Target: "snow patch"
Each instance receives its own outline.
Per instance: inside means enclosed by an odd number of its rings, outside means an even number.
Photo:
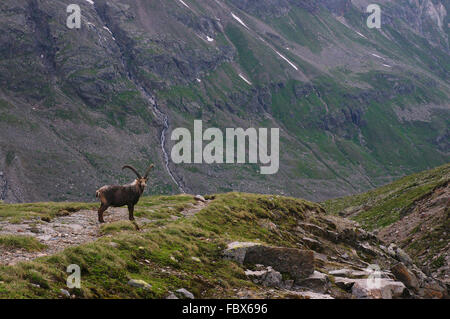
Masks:
[[[213,42],[214,40],[214,39],[208,36],[206,37],[208,42]]]
[[[276,50],[274,50],[279,56],[291,65],[294,69],[298,71],[298,69],[296,65],[295,65],[284,56]]]
[[[361,32],[355,31],[357,34],[366,39],[367,39],[367,37],[360,33]]]
[[[113,35],[113,34],[110,29],[106,26],[103,26],[103,29],[107,30],[112,36],[112,39],[115,41],[116,40],[114,36]]]
[[[239,77],[247,83],[247,84],[252,85],[252,83],[248,80],[240,73],[239,72]]]
[[[386,67],[392,68],[392,66],[385,64],[382,65]]]
[[[183,0],[179,0],[183,5],[190,9],[190,6],[186,4]]]
[[[371,55],[378,58],[385,60],[386,59],[376,54],[372,53]]]
[[[246,28],[248,29],[247,25],[237,16],[232,12],[231,13],[232,17],[242,25]]]
[[[85,1],[92,5],[94,5],[94,1],[90,0],[87,0]]]
[[[196,81],[200,83],[201,83],[201,79],[197,78],[196,77]]]

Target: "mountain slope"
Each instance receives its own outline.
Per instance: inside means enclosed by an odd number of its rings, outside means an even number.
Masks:
[[[449,186],[450,176],[450,165],[448,164],[432,170],[419,173],[401,179],[393,183],[367,193],[328,201],[324,204],[329,212],[354,219],[360,223],[364,228],[372,230],[376,229],[378,237],[387,243],[395,243],[409,253],[420,266],[435,277],[446,281],[450,280],[449,266],[450,246],[449,222],[450,218],[450,190]]]
[[[118,209],[106,217],[108,223],[99,227],[95,220],[95,211],[90,211],[89,204],[43,203],[39,206],[47,211],[29,215],[29,206],[39,209],[36,204],[0,205],[0,221],[23,230],[29,237],[19,236],[5,227],[0,230],[0,252],[29,256],[35,260],[0,266],[0,298],[147,298],[188,297],[190,292],[196,298],[442,298],[448,295],[448,287],[424,274],[412,264],[404,263],[404,253],[386,247],[372,234],[363,230],[350,221],[326,213],[320,205],[303,200],[273,195],[230,193],[208,196],[205,203],[196,203],[190,195],[143,197],[135,209],[139,231],[129,221],[115,219],[127,217]],[[66,267],[74,263],[81,268],[81,288],[68,289]],[[413,286],[398,273],[398,267],[415,280]],[[379,276],[380,286],[370,286],[370,276]],[[55,236],[63,247],[54,252]],[[16,224],[11,224],[11,210],[16,211]],[[90,239],[80,245],[80,239],[89,233]],[[39,218],[43,215],[49,218],[44,224]],[[371,273],[375,264],[379,269],[377,274]],[[62,215],[62,207],[67,213]]]
[[[90,198],[97,187],[105,183],[124,182],[127,178],[118,170],[126,161],[143,169],[149,161],[156,162],[153,193],[176,193],[181,189],[194,194],[236,190],[288,194],[318,200],[360,192],[389,181],[393,178],[449,162],[449,82],[448,5],[443,1],[381,1],[383,27],[379,30],[366,28],[366,1],[332,0],[308,1],[177,1],[78,1],[82,9],[82,29],[70,30],[65,26],[68,0],[49,1],[43,0],[14,1],[7,0],[0,3],[0,84],[0,188],[1,199],[11,202],[46,200],[76,200]],[[260,175],[255,165],[226,165],[174,164],[164,158],[171,150],[170,132],[177,127],[192,128],[194,119],[202,119],[205,127],[280,127],[280,171],[272,176]]]

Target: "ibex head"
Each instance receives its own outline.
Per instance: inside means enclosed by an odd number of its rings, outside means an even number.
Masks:
[[[151,164],[147,169],[144,175],[145,176],[142,176],[138,173],[136,169],[130,165],[125,165],[121,168],[123,169],[127,168],[131,170],[137,175],[137,179],[135,181],[143,190],[146,186],[146,182],[148,181],[148,175],[150,171],[154,166],[154,164]]]

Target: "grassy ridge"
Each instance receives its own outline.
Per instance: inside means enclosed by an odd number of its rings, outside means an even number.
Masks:
[[[425,196],[435,188],[449,181],[450,177],[450,163],[437,168],[405,177],[392,183],[368,192],[362,194],[335,199],[330,200],[323,203],[324,207],[328,212],[336,214],[345,210],[358,212],[352,218],[361,223],[362,226],[370,229],[374,229],[387,226],[395,222],[401,218],[403,212],[407,211],[415,201],[419,200]]]
[[[184,287],[198,296],[207,297],[235,297],[235,288],[258,289],[251,281],[247,280],[243,270],[234,263],[222,258],[221,253],[227,242],[235,240],[256,241],[295,247],[296,239],[289,232],[305,214],[311,211],[322,211],[319,205],[297,199],[275,196],[230,193],[218,195],[210,205],[192,217],[174,220],[171,216],[179,214],[180,208],[192,204],[192,196],[145,197],[137,208],[137,216],[158,217],[155,222],[148,224],[139,232],[124,226],[126,222],[113,223],[102,228],[111,236],[105,236],[94,242],[66,249],[58,254],[11,266],[0,266],[0,298],[55,298],[60,296],[60,289],[66,289],[66,267],[72,263],[81,266],[81,289],[72,289],[71,293],[82,298],[160,298],[166,296],[168,292]],[[138,279],[143,280],[153,286],[148,290],[133,287],[127,284],[129,279]],[[263,220],[277,220],[278,232],[271,232],[258,224]]]
[[[48,220],[58,216],[62,216],[77,211],[84,209],[93,209],[98,207],[98,203],[79,203],[61,202],[57,202],[17,204],[5,204],[0,202],[0,220],[6,219],[10,222],[17,223],[24,219],[29,219],[35,217]]]
[[[27,251],[38,251],[43,250],[46,246],[38,241],[36,238],[30,236],[12,235],[0,235],[0,247],[10,248],[15,249],[19,248],[23,249]]]

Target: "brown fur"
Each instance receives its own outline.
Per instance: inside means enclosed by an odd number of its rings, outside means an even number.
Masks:
[[[107,185],[102,187],[96,191],[96,197],[100,199],[101,205],[98,211],[98,219],[100,223],[104,223],[103,215],[108,207],[121,207],[127,205],[129,213],[129,217],[130,221],[134,221],[134,206],[136,205],[144,191],[148,180],[148,174],[153,165],[153,164],[149,166],[143,178],[133,167],[126,165],[121,169],[128,168],[134,172],[138,177],[133,183],[122,185]]]

